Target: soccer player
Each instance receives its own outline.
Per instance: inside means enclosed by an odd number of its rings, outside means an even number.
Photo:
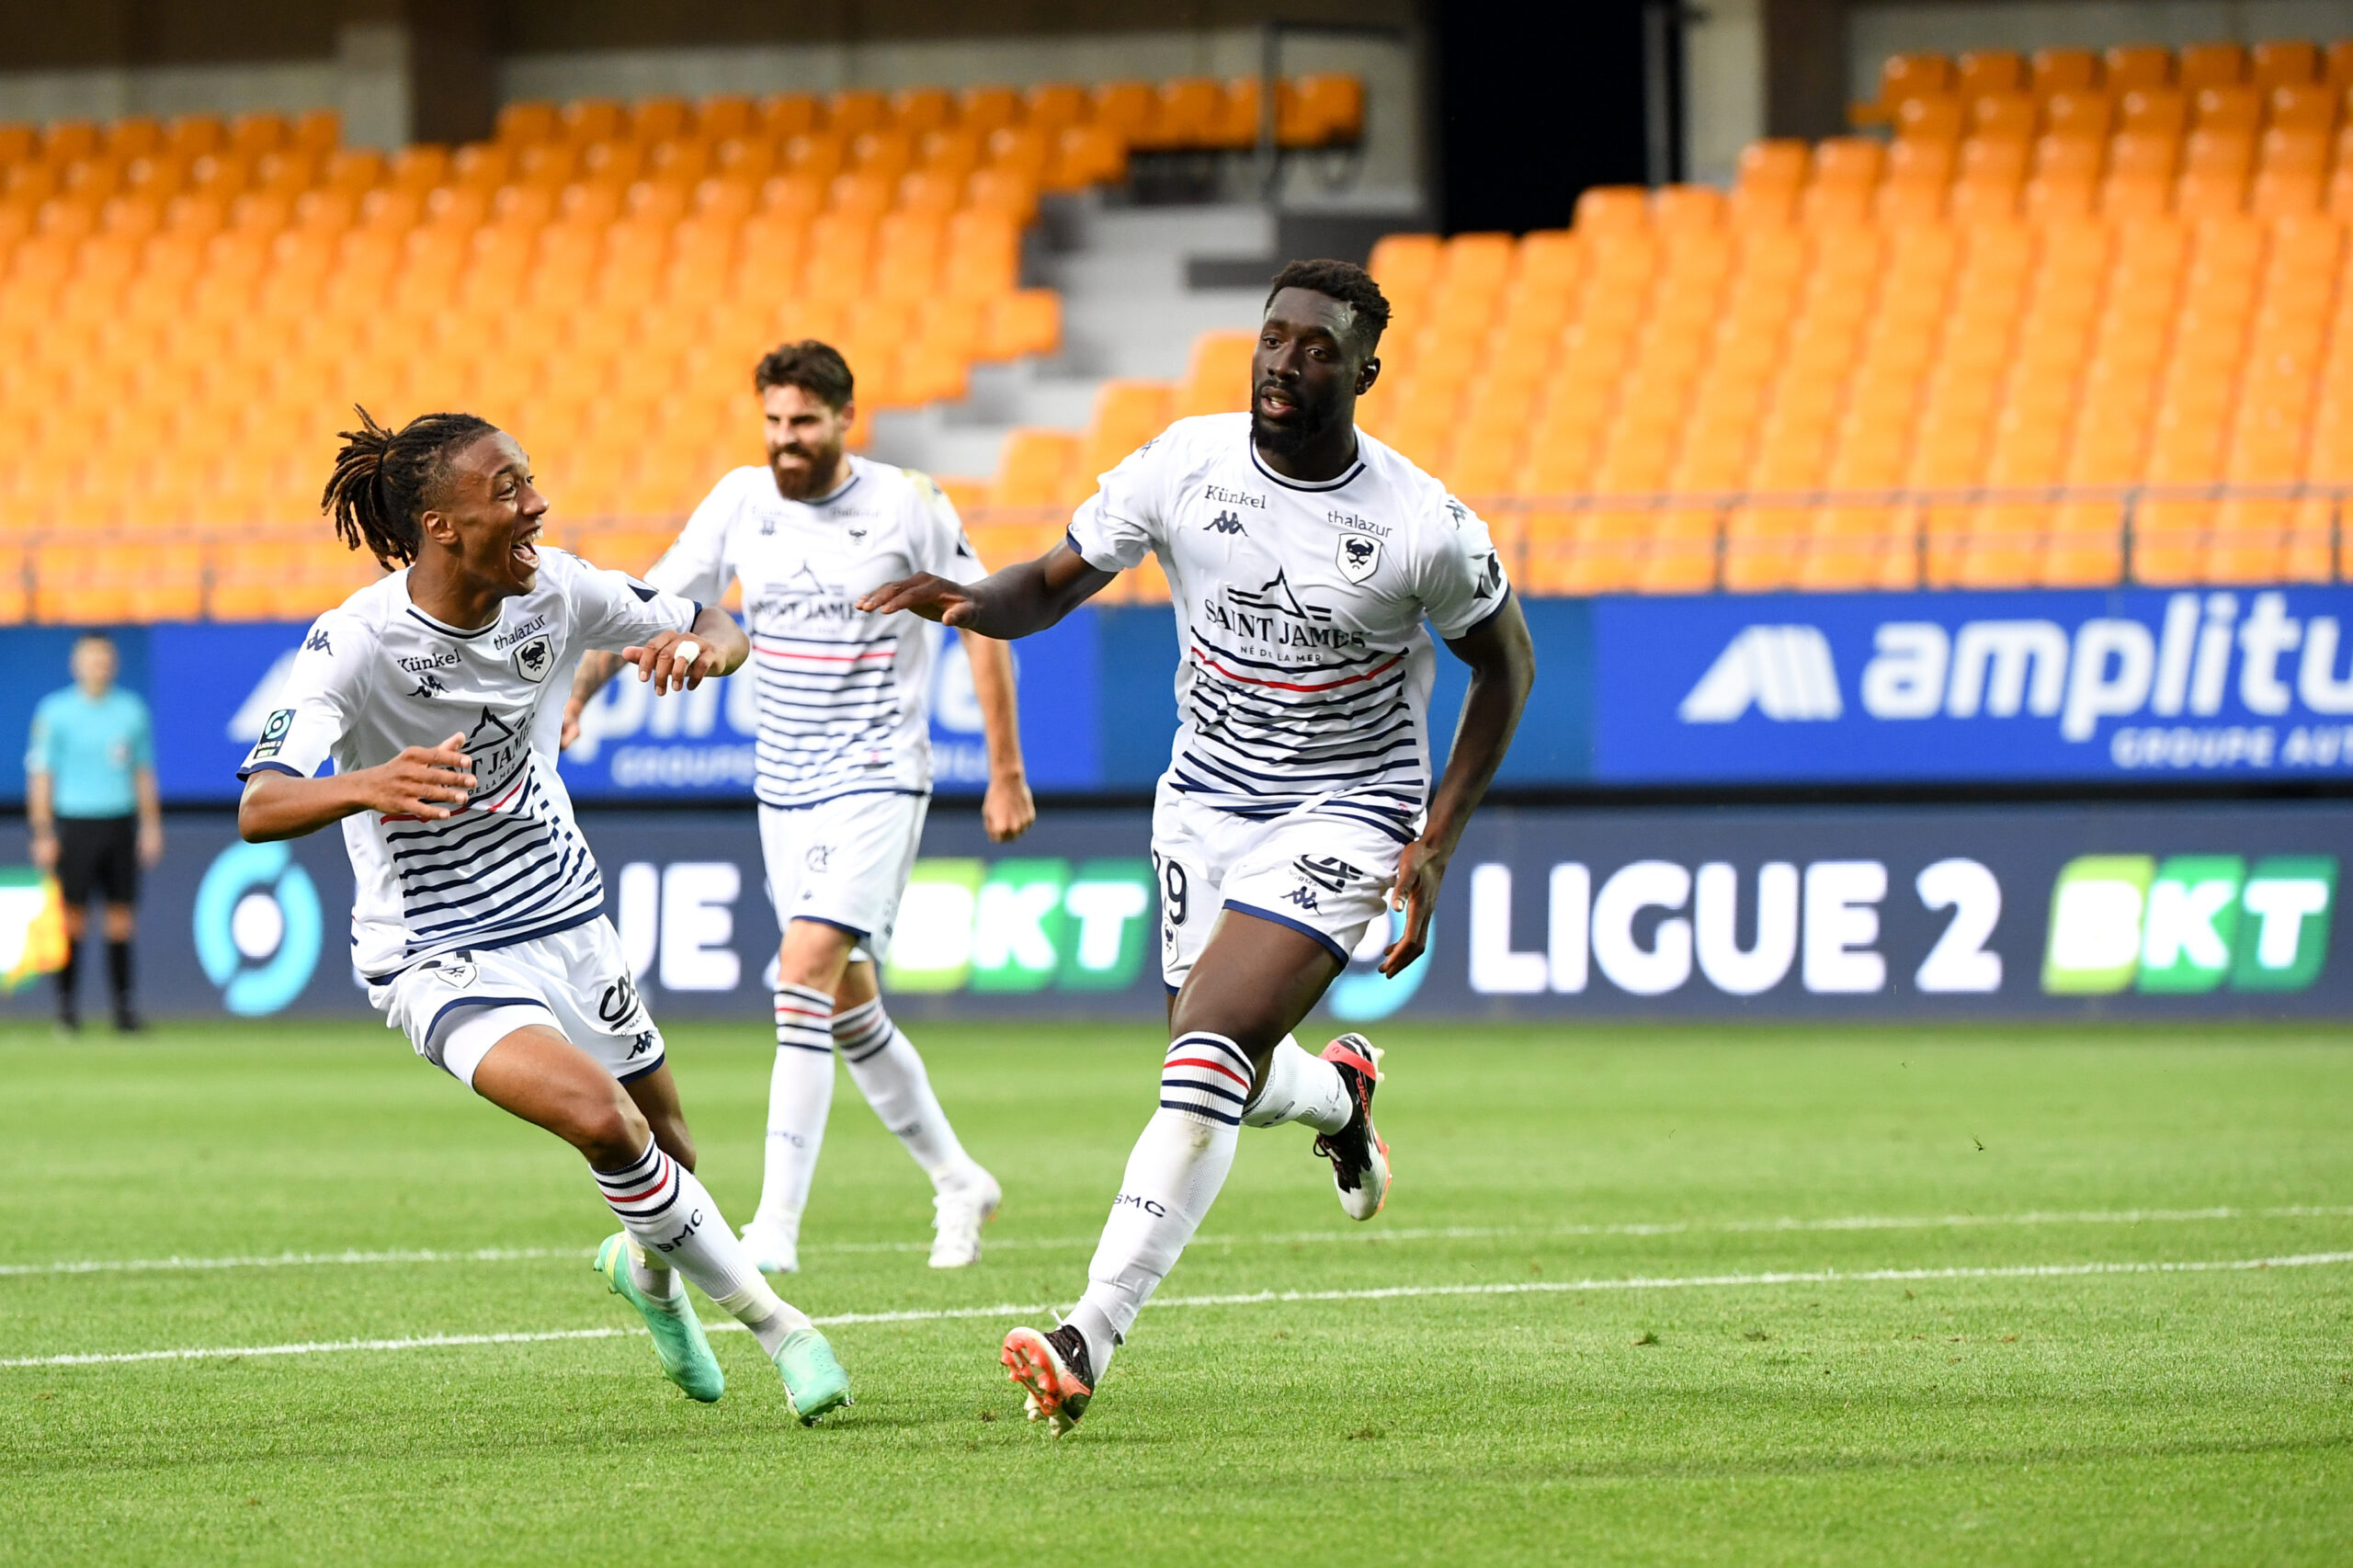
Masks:
[[[776,1297],[694,1174],[695,1153],[659,1031],[646,1012],[604,906],[602,878],[574,822],[541,714],[549,676],[585,650],[618,650],[661,695],[737,667],[748,647],[730,617],[538,543],[546,505],[513,437],[469,414],[428,414],[392,432],[362,414],[362,428],[347,433],[324,500],[347,546],[369,549],[391,573],[318,619],[302,644],[283,697],[243,765],[239,831],[250,842],[289,839],[340,821],[357,881],[351,952],[373,1003],[426,1059],[508,1112],[550,1131],[579,1150],[622,1229],[600,1246],[595,1267],[643,1317],[665,1372],[697,1401],[721,1398],[724,1380],[678,1277],[682,1275],[749,1329],[780,1370],[793,1412],[806,1424],[848,1401],[847,1378],[809,1318]]]
[[[1006,639],[1047,627],[1151,552],[1165,566],[1183,637],[1176,685],[1181,723],[1157,790],[1152,847],[1161,881],[1165,978],[1173,998],[1158,1107],[1132,1151],[1077,1305],[1051,1335],[1023,1326],[1007,1335],[1001,1358],[1056,1437],[1076,1423],[1139,1313],[1201,1222],[1231,1167],[1240,1127],[1306,1122],[1350,1218],[1370,1220],[1386,1198],[1390,1165],[1371,1116],[1380,1052],[1352,1033],[1312,1057],[1290,1037],[1376,919],[1402,910],[1404,923],[1381,965],[1392,977],[1420,957],[1448,860],[1504,756],[1534,675],[1529,635],[1483,524],[1433,479],[1354,426],[1355,401],[1373,385],[1389,305],[1370,276],[1349,263],[1294,262],[1274,278],[1253,360],[1251,412],[1180,420],[1108,474],[1052,551],[970,585],[923,575],[877,590],[862,605],[877,614],[910,611]],[[1435,660],[1425,620],[1471,668],[1469,690],[1446,770],[1431,795],[1427,708]]]
[[[58,1028],[68,1035],[79,1029],[77,980],[88,903],[95,892],[103,898],[108,974],[116,1028],[128,1034],[142,1028],[132,1000],[132,943],[141,869],[161,859],[164,838],[153,759],[152,719],[142,698],[114,686],[119,662],[114,643],[95,631],[76,640],[70,658],[74,685],[45,696],[36,708],[26,761],[30,850],[35,866],[57,875],[63,895],[68,948],[56,981]]]
[[[797,1271],[797,1240],[834,1095],[836,1051],[870,1106],[935,1186],[932,1267],[960,1267],[978,1260],[981,1229],[1001,1202],[998,1182],[963,1150],[929,1083],[923,1059],[884,1010],[877,982],[926,815],[931,783],[927,713],[932,637],[913,616],[860,613],[856,597],[882,583],[920,571],[968,582],[984,574],[950,505],[926,476],[847,454],[844,444],[856,415],[852,370],[833,347],[810,339],[772,350],[755,369],[769,462],[728,472],[691,516],[678,540],[646,575],[661,590],[714,604],[733,579],[742,583],[758,700],[756,792],[768,887],[782,933],[773,1005],[776,1033],[761,1201],[743,1237],[763,1271]],[[982,818],[993,840],[1017,837],[1036,816],[1019,752],[1010,653],[1004,643],[967,631],[961,635],[986,733],[991,772]],[[619,665],[608,653],[583,659],[563,724],[568,745],[585,706]]]

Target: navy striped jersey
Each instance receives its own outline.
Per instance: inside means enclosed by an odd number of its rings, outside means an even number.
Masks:
[[[924,572],[967,583],[986,574],[950,503],[926,474],[848,456],[845,481],[828,495],[806,502],[784,498],[767,467],[745,467],[726,474],[691,516],[679,538],[646,576],[657,587],[710,604],[721,599],[730,580],[739,581],[753,653],[749,668],[733,678],[756,680],[758,703],[755,791],[767,805],[790,809],[863,791],[928,792],[931,780],[927,706],[933,640],[930,625],[908,612],[875,617],[854,608],[859,596],[886,583]]]
[[[317,619],[302,643],[282,693],[238,776],[270,770],[311,778],[331,758],[340,774],[385,764],[408,746],[432,746],[460,734],[478,783],[463,810],[435,822],[362,812],[342,823],[356,881],[352,959],[363,974],[381,981],[423,958],[455,949],[507,946],[587,923],[603,914],[604,888],[556,770],[555,737],[567,686],[559,675],[589,650],[619,651],[661,631],[690,629],[699,606],[541,544],[535,587],[504,602],[491,624],[466,630],[435,621],[410,600],[406,570],[391,574]]]
[[[1458,638],[1497,611],[1510,590],[1484,523],[1402,455],[1359,431],[1357,460],[1337,478],[1315,484],[1283,479],[1258,460],[1245,413],[1181,419],[1108,473],[1071,524],[1069,545],[1095,568],[1118,572],[1156,554],[1170,580],[1182,646],[1176,684],[1181,722],[1162,787],[1243,817],[1272,817],[1304,806],[1367,821],[1404,840],[1418,829],[1431,780],[1427,714],[1435,656],[1425,621],[1444,639]]]

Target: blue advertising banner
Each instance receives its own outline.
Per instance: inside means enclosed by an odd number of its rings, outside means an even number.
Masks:
[[[2064,591],[1602,598],[1593,607],[1594,780],[1613,783],[1926,780],[2141,780],[2190,776],[2353,777],[2353,655],[2342,631],[2353,619],[2353,588],[2315,587],[2228,591]]]
[[[2353,587],[1631,597],[1526,601],[1540,670],[1535,691],[1497,781],[1506,788],[1978,781],[2136,783],[2197,778],[2353,779]],[[1166,607],[1089,607],[1014,647],[1029,783],[1041,795],[1148,791],[1166,764],[1177,714],[1171,689],[1177,645]],[[235,798],[234,768],[271,709],[304,627],[191,623],[135,629],[120,636],[126,685],[147,695],[155,715],[159,778],[167,803],[219,805]],[[717,803],[749,799],[754,749],[751,691],[737,681],[716,681],[682,699],[657,699],[625,678],[598,697],[562,771],[582,801]],[[944,636],[930,696],[937,788],[943,798],[978,794],[987,776],[980,719],[960,640]],[[25,677],[0,697],[1,778],[22,800],[20,735],[40,694],[65,682],[70,630],[0,630],[0,651]],[[1467,681],[1463,665],[1438,655],[1431,728],[1441,767]]]
[[[1574,809],[1490,809],[1478,814],[1450,866],[1426,958],[1392,981],[1376,971],[1398,917],[1374,925],[1318,1010],[1337,1026],[1387,1018],[1664,1019],[2344,1018],[2353,1007],[2353,940],[2334,918],[2353,803]],[[989,844],[970,801],[935,806],[904,900],[883,982],[902,1019],[1096,1016],[1157,1024],[1165,1008],[1147,812],[1048,810],[1018,844]],[[339,833],[324,832],[286,844],[243,845],[227,812],[176,813],[143,902],[139,965],[146,1006],[156,1017],[371,1017],[347,955],[352,879]],[[658,1019],[723,1018],[767,1028],[778,927],[764,885],[756,813],[737,808],[583,812],[622,948]],[[40,1018],[51,1005],[45,983],[0,999],[0,1017]],[[24,863],[24,829],[0,824],[0,871]],[[30,908],[0,900],[0,955]]]
[[[137,648],[155,718],[159,787],[173,804],[221,803],[235,800],[234,771],[274,707],[308,623],[160,625],[143,630]],[[561,759],[563,776],[575,799],[585,801],[741,801],[751,797],[756,714],[748,680],[715,680],[680,698],[654,699],[643,683],[621,677],[610,683],[584,716],[582,738]],[[1088,792],[1102,788],[1100,669],[1095,612],[1082,608],[1061,625],[1016,645],[1015,657],[1025,756],[1033,791]],[[960,638],[933,630],[942,639],[930,692],[936,790],[942,796],[978,795],[986,787],[987,763],[981,717]],[[40,663],[56,665],[61,684],[69,632],[14,633],[41,640]]]

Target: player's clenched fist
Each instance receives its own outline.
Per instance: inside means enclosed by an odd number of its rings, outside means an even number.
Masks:
[[[360,787],[367,808],[386,815],[410,816],[430,821],[446,818],[466,803],[476,782],[469,756],[462,749],[463,733],[454,733],[435,748],[409,746],[390,761],[354,775],[353,782]]]

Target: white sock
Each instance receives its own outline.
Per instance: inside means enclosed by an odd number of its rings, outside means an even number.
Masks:
[[[1244,1125],[1264,1127],[1294,1121],[1305,1123],[1319,1132],[1335,1133],[1346,1128],[1353,1109],[1345,1081],[1335,1065],[1307,1052],[1289,1034],[1273,1049],[1261,1091],[1241,1115]]]
[[[767,1131],[764,1178],[756,1221],[782,1227],[795,1239],[808,1198],[824,1137],[835,1085],[831,995],[811,987],[785,984],[773,993],[778,1048],[772,1073]]]
[[[650,1142],[644,1151],[630,1164],[616,1170],[591,1170],[606,1200],[636,1244],[665,1262],[754,1332],[770,1353],[792,1329],[810,1325],[807,1317],[779,1300],[760,1275],[699,1179]]]
[[[1188,1033],[1170,1044],[1165,1062],[1159,1106],[1132,1151],[1089,1271],[1090,1287],[1067,1319],[1086,1338],[1093,1369],[1098,1377],[1108,1368],[1112,1354],[1205,1217],[1232,1165],[1251,1077],[1251,1062],[1233,1040],[1211,1033]]]
[[[893,1133],[940,1191],[979,1177],[978,1167],[961,1146],[930,1085],[925,1064],[910,1040],[892,1021],[879,996],[834,1018],[832,1037],[852,1077],[882,1123]]]

